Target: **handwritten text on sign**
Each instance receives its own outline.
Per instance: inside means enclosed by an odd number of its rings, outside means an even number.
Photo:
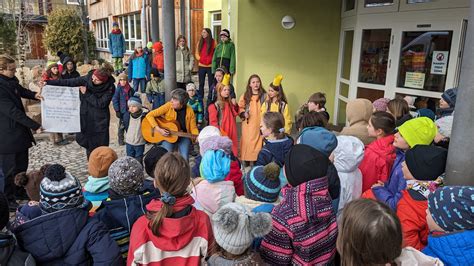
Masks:
[[[44,99],[41,103],[42,125],[46,132],[71,133],[80,132],[80,108],[79,87],[63,87],[46,85],[42,90],[42,95]]]

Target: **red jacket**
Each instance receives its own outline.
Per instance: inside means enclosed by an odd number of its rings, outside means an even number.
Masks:
[[[159,236],[154,235],[150,227],[148,226],[150,222],[146,216],[140,217],[135,223],[131,232],[127,265],[202,265],[210,247],[214,240],[210,221],[207,214],[192,207],[191,211],[188,215],[178,218],[164,218],[159,229]],[[173,213],[176,213],[193,204],[195,200],[189,195],[177,199],[176,203],[173,206]],[[149,212],[157,212],[164,206],[160,200],[154,199],[146,207]]]
[[[153,44],[152,49],[154,50],[153,57],[152,65],[153,67],[158,69],[161,72],[163,72],[164,68],[164,61],[163,46],[161,42],[157,42]]]
[[[238,160],[235,160],[231,162],[231,164],[230,171],[228,175],[225,179],[225,181],[233,181],[235,190],[237,196],[241,196],[244,195],[244,191],[242,177],[242,173],[240,168],[240,164]]]
[[[208,108],[209,116],[209,124],[216,127],[220,129],[223,134],[227,136],[232,140],[233,144],[232,150],[234,155],[238,156],[238,149],[239,145],[237,131],[236,118],[238,115],[238,106],[225,102],[224,109],[217,108],[215,103],[210,104]]]
[[[199,66],[208,67],[212,66],[212,59],[214,54],[215,46],[215,41],[212,41],[211,44],[211,48],[209,53],[207,53],[207,43],[208,42],[204,41],[201,49],[197,57],[199,60]],[[198,47],[199,48],[195,50],[197,50],[200,48]]]
[[[393,145],[394,137],[393,135],[389,135],[373,142],[366,146],[364,154],[364,158],[362,162],[359,167],[363,175],[362,190],[363,191],[370,189],[373,184],[377,183],[377,181],[387,182],[389,177],[391,168],[396,157],[395,150]]]
[[[402,193],[402,197],[399,202],[397,206],[397,214],[400,220],[402,228],[404,242],[403,247],[410,246],[421,251],[427,244],[428,234],[429,236],[429,231],[426,219],[426,209],[428,208],[428,204],[427,200],[418,201],[413,199],[406,189]]]

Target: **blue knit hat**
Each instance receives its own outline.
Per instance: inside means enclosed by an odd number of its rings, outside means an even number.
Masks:
[[[456,103],[457,96],[458,90],[457,88],[453,88],[445,91],[444,92],[441,96],[449,105],[452,108],[454,108]]]
[[[135,94],[131,97],[130,97],[127,103],[129,107],[130,106],[132,105],[136,106],[141,109],[142,107],[142,102],[140,96],[137,94]]]
[[[467,230],[474,230],[474,187],[466,186],[448,186],[439,189],[432,193],[428,198],[428,206],[430,213],[436,224],[444,230],[448,232]]]
[[[244,185],[245,197],[252,200],[266,202],[275,202],[278,198],[280,191],[280,179],[279,181],[280,167],[276,163],[272,162],[264,166],[256,166],[249,172],[248,172],[244,178]]]
[[[231,161],[230,156],[226,154],[223,150],[208,150],[203,156],[201,161],[200,168],[200,172],[201,176],[210,183],[213,183],[223,181],[230,171],[230,167]]]
[[[423,108],[421,109],[420,109],[416,111],[418,115],[417,117],[427,117],[434,121],[435,119],[435,113],[431,110],[427,108]]]
[[[329,156],[332,152],[337,146],[337,138],[335,134],[322,127],[309,127],[302,130],[298,139],[297,140],[297,144],[304,144],[310,146],[319,151],[327,156]]]

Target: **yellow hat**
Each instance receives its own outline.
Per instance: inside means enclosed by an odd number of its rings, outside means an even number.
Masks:
[[[225,74],[221,83],[225,86],[228,86],[230,83],[230,74]]]
[[[277,87],[281,85],[281,80],[282,82],[283,76],[281,74],[277,74],[279,75],[276,75],[272,83],[273,85]]]

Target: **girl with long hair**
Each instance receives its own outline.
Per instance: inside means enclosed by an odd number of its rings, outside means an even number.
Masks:
[[[180,88],[186,90],[186,85],[191,82],[191,72],[194,66],[194,58],[187,44],[187,40],[183,35],[179,35],[176,42],[177,46],[176,47],[176,72],[177,88]]]
[[[204,92],[204,84],[207,75],[208,83],[208,88],[211,88],[212,83],[214,78],[212,74],[212,60],[214,53],[215,47],[216,45],[212,35],[211,29],[207,28],[204,28],[201,33],[201,37],[199,40],[195,54],[195,57],[198,62],[198,74],[199,80],[198,97],[202,105],[203,104]]]
[[[288,103],[281,84],[281,80],[284,78],[280,75],[277,75],[269,86],[267,96],[265,101],[261,107],[261,112],[262,116],[267,112],[278,112],[282,114],[284,118],[285,127],[284,127],[285,133],[290,134],[292,126],[292,119],[289,110]]]

